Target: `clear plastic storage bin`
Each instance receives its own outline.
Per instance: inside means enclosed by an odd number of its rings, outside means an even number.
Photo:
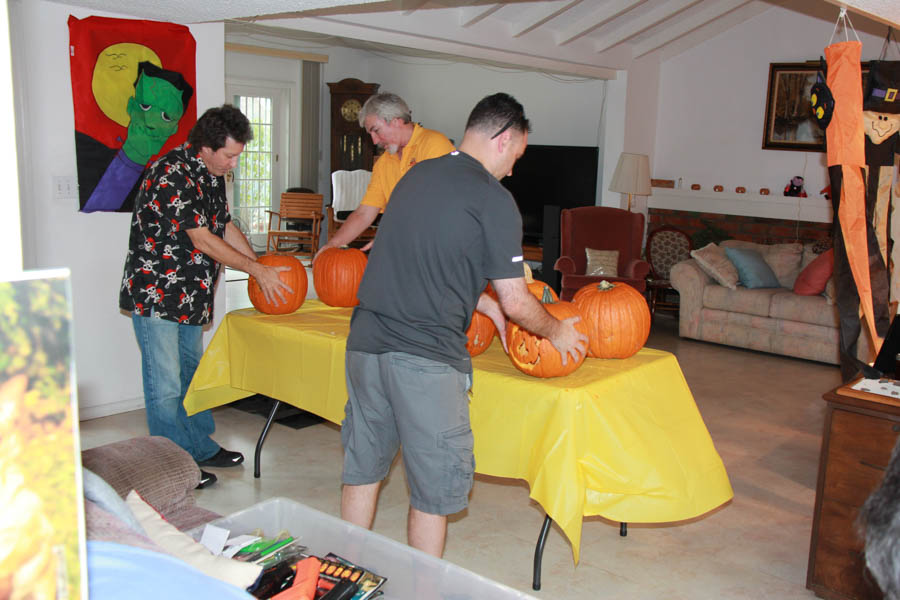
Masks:
[[[385,599],[404,600],[440,599],[455,600],[480,599],[502,600],[507,599],[534,599],[534,597],[501,584],[444,560],[436,558],[379,534],[364,529],[289,499],[275,497],[211,523],[229,530],[232,536],[248,533],[260,528],[266,536],[274,536],[284,529],[308,548],[310,553],[319,556],[332,552],[387,579],[382,589]],[[202,526],[189,532],[198,540],[203,530]]]

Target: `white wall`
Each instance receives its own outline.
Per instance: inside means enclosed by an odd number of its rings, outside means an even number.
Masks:
[[[685,188],[698,182],[706,192],[719,183],[732,193],[738,185],[753,193],[765,186],[778,196],[793,175],[805,176],[807,194],[814,199],[828,183],[824,153],[761,149],[769,64],[775,62],[802,62],[819,58],[832,35],[838,8],[824,3],[810,9],[816,18],[781,7],[776,7],[662,64],[660,70],[656,141],[651,161],[652,177],[676,180],[683,176]],[[878,58],[887,28],[867,26],[875,35],[859,30],[863,60]],[[858,28],[867,24],[863,18],[852,16],[853,22]]]
[[[10,54],[10,35],[7,0],[3,0],[0,6],[0,59],[0,80],[2,87],[0,94],[0,137],[4,142],[0,164],[0,177],[4,182],[4,199],[0,207],[0,273],[7,277],[22,270],[22,251],[19,202],[18,171],[16,162],[14,101],[13,94]]]
[[[118,294],[128,239],[130,215],[102,213],[78,214],[78,199],[54,200],[51,191],[51,177],[76,175],[73,108],[69,70],[67,17],[71,14],[81,19],[92,15],[127,18],[122,15],[94,12],[40,0],[12,1],[11,23],[17,88],[20,160],[24,262],[26,269],[65,267],[71,268],[79,407],[82,419],[143,407],[139,353],[129,318],[118,310]],[[197,43],[197,103],[199,112],[224,101],[224,28],[220,23],[190,26]],[[216,299],[218,320],[224,312],[224,286],[220,285]]]
[[[321,99],[323,131],[321,150],[324,157],[331,156],[328,131],[330,100],[326,83],[352,77],[380,85],[379,91],[397,93],[410,105],[414,120],[429,128],[439,130],[456,142],[460,142],[469,113],[476,103],[485,96],[500,91],[513,95],[524,107],[533,128],[529,144],[602,146],[601,127],[601,110],[607,82],[541,74],[432,59],[383,55],[361,50],[335,47],[316,51],[329,55],[329,62],[324,65],[322,95]],[[320,189],[329,190],[328,158],[322,164]]]

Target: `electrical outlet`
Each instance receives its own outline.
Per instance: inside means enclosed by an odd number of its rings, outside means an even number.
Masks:
[[[53,176],[52,179],[53,193],[54,199],[63,200],[75,199],[78,195],[78,191],[77,180],[75,176]]]

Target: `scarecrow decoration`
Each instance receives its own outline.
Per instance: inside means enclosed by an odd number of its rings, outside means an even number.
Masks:
[[[858,358],[857,345],[861,330],[860,311],[875,354],[879,351],[890,324],[890,284],[888,270],[888,212],[891,202],[894,156],[898,149],[898,130],[900,126],[900,62],[871,61],[865,92],[862,87],[861,41],[832,42],[824,49],[827,68],[826,85],[816,84],[813,95],[813,103],[817,119],[826,132],[826,151],[833,207],[836,299],[840,320],[840,341],[842,374],[845,382],[861,372],[867,377],[880,377],[879,373]],[[846,15],[846,9],[842,8],[837,24],[853,30]]]

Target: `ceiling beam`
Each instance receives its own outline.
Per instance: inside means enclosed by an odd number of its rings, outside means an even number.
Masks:
[[[416,12],[420,8],[425,5],[428,0],[402,0],[401,4],[403,16],[409,16]]]
[[[674,0],[657,6],[651,10],[617,28],[614,32],[599,39],[595,42],[594,51],[600,53],[665,20],[701,0]]]
[[[638,58],[661,47],[693,30],[730,12],[751,1],[752,0],[721,0],[720,2],[707,6],[677,23],[667,26],[657,33],[634,45],[632,49],[633,58]]]
[[[470,27],[499,10],[503,5],[498,3],[486,7],[482,6],[464,7],[457,9],[459,13],[459,25],[464,28]]]
[[[558,37],[556,41],[559,46],[565,45],[586,34],[597,27],[613,19],[621,14],[642,3],[645,0],[613,0],[608,2],[604,2],[602,6],[584,18],[579,20],[577,25],[564,32]]]
[[[563,13],[582,2],[584,0],[573,0],[562,5],[556,3],[545,6],[540,10],[529,15],[529,18],[520,22],[511,24],[511,33],[512,37],[519,37],[540,26]]]

